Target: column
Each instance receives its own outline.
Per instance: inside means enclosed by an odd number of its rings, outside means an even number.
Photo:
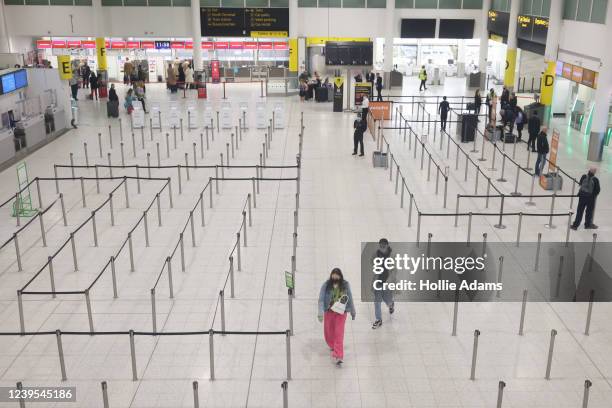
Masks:
[[[589,147],[587,160],[592,161],[601,161],[609,117],[610,101],[612,86],[612,48],[606,43],[601,51],[602,54],[596,93],[591,130],[589,141]],[[612,4],[608,4],[606,16],[606,34],[604,38],[612,38]]]
[[[480,44],[479,57],[480,85],[480,89],[486,89],[486,84],[487,69],[488,51],[489,35],[487,27],[488,13],[491,7],[491,0],[483,0],[483,4],[481,18]]]
[[[0,53],[11,53],[11,45],[6,20],[4,0],[0,5]]]
[[[385,84],[390,84],[390,73],[393,68],[393,50],[394,28],[395,24],[394,23],[394,0],[386,0],[385,20],[386,24],[385,33],[384,58],[383,67],[383,71],[388,74],[385,77]]]
[[[203,68],[202,54],[201,41],[201,23],[200,4],[200,0],[191,0],[191,19],[192,29],[193,51],[193,67],[194,71],[201,71]]]
[[[541,79],[541,103],[545,105],[543,121],[546,126],[550,125],[554,87],[556,63],[558,51],[560,31],[562,20],[563,7],[561,2],[551,1],[549,23],[545,51],[544,72]]]
[[[298,12],[298,0],[289,0],[289,38],[288,42],[289,48],[289,72],[298,74],[299,68],[298,62],[299,58],[298,35],[297,16]]]
[[[511,4],[509,20],[509,26],[507,43],[506,64],[504,79],[504,84],[511,92],[514,88],[516,65],[517,43],[517,31],[518,17],[520,5],[520,0],[511,0]]]

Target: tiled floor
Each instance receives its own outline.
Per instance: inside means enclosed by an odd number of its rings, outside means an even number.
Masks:
[[[386,237],[392,242],[416,239],[416,211],[408,228],[408,194],[403,210],[387,171],[371,167],[370,154],[376,145],[368,132],[365,158],[351,157],[353,114],[332,113],[331,104],[301,103],[296,99],[268,98],[268,110],[274,101],[283,103],[286,114],[285,126],[274,133],[267,164],[293,166],[298,151],[300,112],[305,112],[300,192],[294,330],[291,345],[290,407],[479,407],[496,405],[499,380],[506,381],[503,407],[580,407],[585,379],[592,380],[589,407],[608,407],[612,398],[612,330],[609,304],[594,305],[590,336],[583,335],[587,304],[528,303],[524,336],[517,335],[521,303],[461,303],[456,337],[451,336],[452,303],[401,303],[392,319],[385,311],[383,328],[372,331],[373,306],[357,301],[357,319],[347,323],[345,365],[339,370],[331,363],[316,316],[317,291],[333,266],[341,268],[359,294],[360,243]],[[137,381],[133,381],[128,335],[77,335],[62,335],[68,381],[62,382],[55,336],[0,336],[0,385],[76,385],[77,404],[38,404],[42,406],[102,407],[101,381],[107,381],[111,407],[193,407],[192,381],[199,381],[200,407],[282,407],[281,383],[286,377],[286,340],[284,335],[231,335],[214,337],[215,381],[210,381],[209,334],[177,336],[135,335]],[[180,195],[176,169],[155,169],[152,178],[172,177],[173,209],[169,205],[166,189],[161,196],[162,227],[158,225],[156,204],[148,214],[150,246],[145,246],[142,223],[133,232],[134,272],[125,248],[115,262],[118,296],[115,300],[108,269],[91,290],[94,330],[152,332],[150,288],[156,287],[157,330],[161,332],[206,332],[211,326],[220,331],[219,291],[226,283],[230,255],[242,223],[242,208],[252,188],[251,181],[223,181],[210,209],[208,191],[204,194],[206,227],[201,226],[199,205],[195,212],[195,247],[192,247],[190,225],[185,231],[185,271],[181,271],[180,248],[172,260],[173,298],[169,297],[168,273],[161,271],[210,176],[214,177],[214,169],[191,170],[189,181],[183,169]],[[235,299],[224,293],[227,331],[285,331],[288,327],[288,304],[284,272],[290,270],[296,187],[295,181],[262,181],[245,247],[241,247],[241,271],[235,270]],[[82,207],[80,181],[62,181],[59,186],[66,202],[68,226],[63,226],[61,209],[56,205],[45,215],[48,247],[42,247],[39,224],[33,223],[19,238],[24,271],[18,271],[13,244],[0,250],[0,332],[19,331],[16,293],[122,180],[101,181],[98,195],[94,181],[85,180],[86,208]],[[88,287],[128,235],[165,181],[142,180],[139,194],[134,180],[128,181],[130,207],[126,209],[122,186],[114,195],[115,227],[111,226],[108,205],[96,215],[99,246],[94,247],[90,222],[75,235],[79,270],[74,271],[70,244],[53,261],[57,291],[83,290]],[[106,119],[104,102],[80,101],[80,127],[26,158],[31,177],[50,177],[55,164],[68,164],[71,151],[77,164],[85,164],[83,141],[88,143],[89,163],[106,164],[108,151],[114,164],[122,161],[116,120]],[[464,180],[464,157],[456,170],[455,149],[448,154],[430,134],[426,142],[433,161],[449,168],[448,201],[444,209],[442,188],[435,192],[435,172],[427,182],[427,156],[423,170],[399,131],[385,129],[384,134],[422,213],[454,213],[457,194],[474,194],[475,170]],[[89,325],[84,296],[63,294],[54,299],[47,295],[24,295],[25,328],[29,331],[88,331]],[[170,158],[166,158],[165,132],[144,130],[145,149],[137,132],[134,159],[128,118],[123,114],[125,164],[146,165],[147,151],[156,164],[156,142],[160,143],[162,166],[193,161],[193,141],[199,153],[201,129],[186,132],[175,148],[170,130]],[[258,163],[265,132],[254,129],[254,106],[259,100],[259,86],[232,84],[227,87],[229,102],[249,101],[249,126],[230,164],[253,165]],[[560,167],[577,178],[586,166],[587,138],[554,121],[561,134]],[[468,219],[444,216],[422,218],[420,240],[466,240]],[[496,229],[497,217],[473,216],[471,239],[513,243],[518,232],[517,217],[505,217],[506,230]],[[555,218],[556,230],[544,228],[549,218],[533,215],[522,222],[521,241],[535,241],[540,232],[544,241],[565,241],[567,216]],[[610,162],[607,151],[599,175],[603,190],[597,205],[598,241],[610,239]],[[482,152],[470,154],[503,193],[514,191],[516,167],[507,166],[506,183],[496,182],[501,170],[491,171],[492,146],[487,144],[484,162],[477,162]],[[203,100],[167,94],[161,84],[148,86],[149,102],[159,102],[165,112],[170,104],[203,106]],[[197,164],[218,164],[231,132],[223,129]],[[526,206],[524,197],[506,201],[506,211],[549,213],[550,198],[538,199],[535,207]],[[500,199],[491,199],[488,209],[481,198],[462,198],[461,211],[498,213]],[[15,193],[14,168],[0,173],[0,192],[3,199]],[[464,94],[462,81],[448,80],[444,88],[431,87],[427,95]],[[550,381],[544,379],[551,328],[558,331]],[[469,380],[474,329],[481,330],[475,380]],[[4,241],[17,229],[6,205],[0,233]],[[47,269],[27,289],[48,292],[50,280]],[[54,182],[40,182],[45,205],[57,198]],[[294,178],[296,169],[267,169],[264,178]],[[225,177],[248,178],[255,176],[254,169],[225,170]],[[220,87],[209,87],[210,102],[216,110],[222,101]],[[591,232],[580,230],[570,234],[571,241],[591,241]],[[571,212],[569,199],[559,198],[554,212]],[[521,175],[517,191],[529,194],[531,179]],[[402,94],[412,95],[417,83],[407,79]],[[114,169],[114,176],[135,176],[133,169]],[[523,145],[515,153],[519,164],[528,161]],[[113,150],[108,144],[108,123],[113,125]],[[102,132],[103,158],[98,155],[98,132]],[[488,185],[481,176],[477,190],[483,195]],[[93,170],[78,170],[76,176],[93,176]],[[411,106],[403,106],[404,113],[412,120]],[[413,123],[419,136],[427,132]],[[572,187],[566,179],[562,194]],[[65,168],[59,175],[69,177],[71,172]],[[536,193],[545,194],[536,184]]]

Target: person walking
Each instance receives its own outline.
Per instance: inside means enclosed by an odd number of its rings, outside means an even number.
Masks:
[[[191,89],[193,88],[194,78],[194,72],[188,62],[184,70],[185,74],[185,77],[186,89]]]
[[[320,290],[318,302],[318,321],[324,323],[324,338],[331,351],[331,356],[337,366],[341,367],[344,357],[344,332],[347,313],[351,314],[352,319],[354,321],[356,314],[351,289],[348,281],[343,278],[342,271],[337,267],[332,269],[329,279],[325,281]]]
[[[114,84],[111,84],[110,89],[108,95],[109,101],[117,101],[118,103],[119,99]]]
[[[124,84],[131,84],[131,79],[134,68],[133,64],[129,61],[129,57],[128,59],[127,57],[123,67],[124,75]]]
[[[450,106],[446,96],[444,96],[442,101],[439,106],[438,111],[438,112],[440,116],[441,129],[445,131],[446,131],[447,119],[448,113],[450,109]]]
[[[532,116],[528,120],[528,130],[529,138],[527,144],[527,151],[531,148],[532,152],[536,151],[535,141],[540,130],[541,124],[540,120],[538,116],[537,111],[534,110]]]
[[[98,78],[95,73],[96,72],[91,72],[90,78],[89,79],[89,83],[91,91],[91,96],[89,97],[93,100],[95,96],[95,100],[98,100],[98,89],[99,87]]]
[[[549,151],[549,144],[547,138],[547,129],[544,125],[541,130],[537,137],[536,143],[537,151],[537,158],[535,166],[535,175],[539,177],[542,173],[543,169],[546,162],[546,156]]]
[[[577,230],[581,223],[585,211],[586,209],[585,225],[585,229],[596,229],[599,227],[593,223],[596,200],[597,197],[600,192],[600,184],[598,179],[595,175],[598,168],[591,166],[587,173],[582,176],[579,182],[580,187],[578,194],[579,200],[575,219],[571,227],[573,230]]]
[[[71,90],[72,100],[73,98],[76,102],[78,99],[77,97],[79,85],[78,84],[78,80],[75,75],[71,75],[73,76],[69,79],[69,83]]]
[[[493,109],[493,105],[495,101],[496,96],[494,88],[491,88],[489,92],[486,97],[487,112],[487,116],[491,119],[492,114],[491,113]]]
[[[362,100],[362,106],[361,104],[362,110],[362,119],[367,121],[367,118],[369,110],[369,97],[368,99],[367,95],[363,95]]]
[[[89,79],[91,74],[91,70],[86,61],[81,70],[82,74],[82,78],[83,88],[89,88]]]
[[[374,289],[374,298],[375,320],[372,326],[372,329],[376,329],[382,326],[382,316],[381,305],[383,300],[388,307],[390,315],[394,313],[394,305],[393,294],[392,290],[380,288],[381,289]],[[376,258],[380,258],[384,259],[391,258],[392,249],[389,244],[388,240],[385,238],[379,239],[379,245],[374,256]],[[392,271],[384,267],[385,263],[384,260],[381,264],[383,265],[383,271],[379,274],[374,274],[374,281],[381,281],[375,285],[377,285],[388,282]]]
[[[127,91],[124,103],[124,107],[126,108],[128,114],[131,114],[134,109],[133,104],[133,91],[131,88]]]
[[[478,89],[476,89],[474,97],[474,106],[475,114],[477,115],[481,114],[480,113],[482,102],[482,98],[480,94],[480,90]]]
[[[381,92],[382,92],[383,87],[383,83],[382,78],[380,75],[380,73],[377,73],[376,76],[376,84],[377,96],[377,100],[378,102],[382,102],[383,101]]]
[[[360,152],[359,157],[364,156],[364,147],[363,140],[364,134],[367,128],[367,122],[364,118],[359,118],[354,121],[354,147],[352,155],[357,155],[358,145],[360,145]]]
[[[524,126],[525,120],[525,116],[524,112],[518,105],[516,109],[515,122],[517,130],[518,140],[519,142],[522,138],[522,131]]]
[[[144,113],[148,113],[146,109],[145,99],[146,97],[145,93],[144,82],[140,81],[139,81],[134,84],[134,94],[138,101],[141,102]]]
[[[168,63],[167,74],[167,78],[166,76],[168,88],[170,89],[171,93],[176,93],[177,91],[177,85],[176,74],[172,63]]]
[[[418,77],[420,81],[420,84],[419,91],[427,90],[426,86],[427,76],[427,72],[425,66],[426,65],[423,65],[420,72],[419,73]]]

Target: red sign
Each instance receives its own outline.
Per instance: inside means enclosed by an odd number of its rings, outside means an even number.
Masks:
[[[201,47],[203,49],[213,49],[214,47],[214,43],[212,42],[202,42]]]
[[[52,48],[66,48],[66,42],[64,41],[57,40],[53,40],[52,43]]]
[[[244,49],[257,49],[257,42],[244,42]]]
[[[112,40],[110,49],[122,49],[126,47],[126,45],[125,41],[113,41]]]
[[[219,60],[212,60],[211,63],[211,78],[213,83],[219,83],[220,81],[220,77]]]
[[[85,40],[81,41],[81,47],[85,49],[94,49],[96,48],[95,41],[93,40]]]
[[[140,42],[138,41],[127,41],[126,43],[126,47],[130,49],[136,49],[140,48]]]
[[[274,45],[274,49],[277,50],[287,50],[288,48],[288,43],[284,42],[275,42]]]
[[[141,48],[144,49],[153,49],[155,48],[155,44],[154,41],[141,41],[140,44]]]
[[[229,44],[230,49],[243,49],[243,42],[230,42],[230,46]]]
[[[193,49],[193,43],[192,41],[189,41],[185,42],[185,49]]]
[[[48,49],[52,48],[52,42],[49,40],[37,40],[37,49]]]
[[[106,49],[110,48],[110,41],[106,40],[105,43],[105,48],[108,48]]]
[[[81,41],[79,40],[68,40],[67,43],[67,47],[70,48],[81,48]]]
[[[229,47],[229,42],[215,42],[214,44],[214,48],[217,49],[228,49]]]
[[[259,42],[258,45],[259,45],[259,49],[263,49],[264,50],[269,49],[267,50],[272,49],[272,42]]]
[[[172,43],[171,41],[170,48],[173,49],[184,49],[185,47],[185,43],[182,41],[173,41]]]

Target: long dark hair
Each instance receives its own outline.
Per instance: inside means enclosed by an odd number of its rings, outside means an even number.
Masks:
[[[331,289],[333,285],[332,276],[334,274],[336,274],[340,276],[339,287],[340,289],[344,290],[345,286],[345,282],[341,269],[336,267],[335,269],[334,267],[330,273],[330,276],[326,283],[326,289]]]

